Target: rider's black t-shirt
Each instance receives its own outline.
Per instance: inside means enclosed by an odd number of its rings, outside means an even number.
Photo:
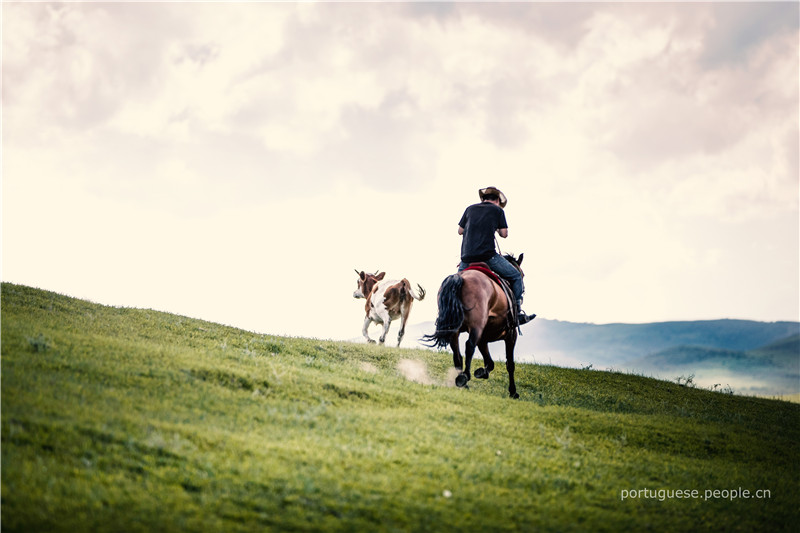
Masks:
[[[495,248],[494,235],[497,230],[507,228],[506,218],[503,209],[498,206],[488,202],[481,203],[472,205],[466,209],[459,223],[460,227],[464,228],[461,250],[461,260],[466,263],[487,261],[496,254]]]

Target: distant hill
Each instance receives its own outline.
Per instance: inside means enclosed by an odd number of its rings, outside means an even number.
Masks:
[[[670,380],[683,375],[687,377],[694,374],[694,382],[709,388],[716,384],[729,385],[738,392],[765,395],[793,394],[800,392],[800,322],[765,322],[726,319],[718,320],[665,322],[640,324],[589,324],[537,318],[531,325],[524,326],[516,350],[518,360],[569,367],[619,370],[642,373]],[[418,338],[434,329],[433,321],[408,328],[406,339]],[[502,351],[499,347],[491,350],[495,358],[502,358]]]
[[[768,360],[777,366],[786,368],[796,373],[800,374],[800,335],[793,335],[752,351],[752,353]]]
[[[800,357],[798,357],[798,337],[796,335],[754,350],[744,351],[728,350],[695,346],[680,346],[671,348],[631,361],[628,365],[639,365],[653,368],[666,367],[679,367],[687,365],[695,365],[703,367],[712,366],[722,366],[747,370],[757,367],[767,367],[792,373],[797,373],[800,368]]]
[[[598,365],[618,365],[633,359],[678,346],[697,346],[722,350],[746,351],[755,349],[800,333],[800,322],[761,322],[741,320],[722,320],[665,322],[641,324],[606,324],[602,325],[545,320],[536,320],[533,325],[523,330],[524,335],[520,339],[520,351],[532,353],[556,351],[567,353],[583,362]]]
[[[798,340],[800,336],[793,335],[753,350],[740,351],[692,346],[680,346],[671,348],[633,360],[625,364],[626,368],[631,368],[661,377],[668,376],[685,379],[691,378],[703,386],[710,387],[718,386],[729,387],[741,392],[768,395],[796,394],[800,388],[800,354]]]
[[[748,356],[748,352],[691,346],[676,346],[632,361],[626,364],[633,367],[661,368],[676,368],[688,365],[697,366],[703,366],[714,365],[746,368],[754,364],[760,363],[757,358]]]

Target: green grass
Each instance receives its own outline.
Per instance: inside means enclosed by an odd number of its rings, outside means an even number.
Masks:
[[[469,391],[452,388],[451,357],[445,353],[263,335],[156,311],[106,307],[40,290],[4,283],[2,292],[2,531],[375,531],[607,531],[634,530],[714,531],[792,530],[800,516],[800,405],[717,393],[627,374],[531,365],[517,365],[518,402],[507,398],[507,375],[501,363],[488,381],[472,380]],[[700,498],[621,498],[622,490],[698,489]],[[770,490],[770,498],[702,498],[706,490]],[[425,385],[408,379],[400,369],[415,365],[422,370]]]

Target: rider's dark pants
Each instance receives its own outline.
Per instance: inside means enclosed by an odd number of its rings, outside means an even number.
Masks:
[[[500,276],[509,280],[511,284],[511,288],[517,302],[521,302],[524,290],[524,286],[521,273],[516,268],[501,255],[495,254],[491,259],[486,262],[491,269]],[[460,272],[467,268],[468,264],[462,261],[459,265],[458,270]]]

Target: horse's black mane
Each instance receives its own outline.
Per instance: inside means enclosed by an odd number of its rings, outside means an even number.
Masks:
[[[521,273],[522,273],[521,265],[520,264],[520,260],[516,258],[513,254],[504,254],[504,258],[515,268]]]

